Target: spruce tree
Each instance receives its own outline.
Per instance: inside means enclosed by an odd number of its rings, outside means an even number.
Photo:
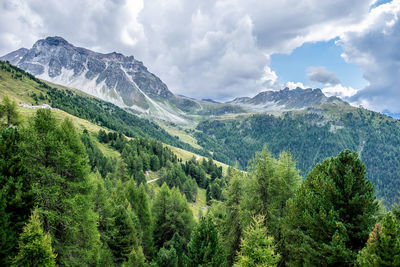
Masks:
[[[189,207],[185,197],[181,194],[177,188],[170,190],[166,184],[164,183],[160,189],[153,202],[152,208],[152,212],[154,220],[154,242],[156,249],[159,249],[177,233],[182,237],[182,243],[186,246],[190,238],[190,234],[193,228],[194,224],[193,214]]]
[[[153,229],[153,222],[147,193],[146,192],[145,187],[142,183],[137,190],[137,200],[135,204],[134,208],[138,217],[142,232],[142,238],[141,243],[143,247],[143,251],[145,256],[149,259],[153,256],[154,252]]]
[[[160,267],[174,267],[183,266],[178,264],[178,257],[175,248],[171,247],[172,248],[167,249],[163,247],[158,251],[157,256],[154,261],[155,262],[155,266]]]
[[[15,255],[16,251],[18,233],[22,232],[22,228],[29,217],[30,212],[33,206],[30,181],[26,174],[27,170],[26,166],[23,162],[24,155],[21,150],[21,144],[23,137],[20,133],[20,129],[11,127],[0,130],[0,186],[1,190],[0,195],[0,247],[0,258],[4,259]]]
[[[260,153],[257,153],[252,165],[250,175],[251,179],[248,183],[247,196],[244,202],[244,208],[250,211],[250,216],[246,216],[249,217],[263,214],[269,234],[274,237],[275,242],[281,247],[281,240],[282,236],[281,229],[281,221],[285,212],[287,200],[294,195],[300,184],[301,178],[298,171],[295,167],[295,163],[289,153],[283,151],[280,155],[279,160],[275,160],[265,147]]]
[[[240,247],[240,251],[237,256],[235,266],[244,267],[250,267],[263,266],[267,267],[272,266],[277,266],[280,257],[279,254],[276,254],[275,249],[273,238],[267,235],[267,230],[264,224],[265,217],[259,215],[253,218],[253,223],[244,229],[244,233],[241,242]]]
[[[93,188],[89,176],[89,166],[85,149],[71,121],[67,119],[60,124],[56,121],[50,110],[38,110],[31,124],[26,131],[23,148],[25,154],[23,162],[28,167],[27,176],[31,181],[33,197],[39,213],[43,219],[43,228],[53,236],[53,247],[58,255],[57,263],[63,265],[85,264],[89,265],[97,262],[100,248],[100,237],[97,227],[98,217],[94,210],[94,204],[92,196]]]
[[[335,158],[326,159],[323,163],[317,165],[304,182],[293,199],[288,200],[287,213],[284,220],[284,236],[288,259],[285,263],[290,266],[304,265],[315,266],[350,266],[354,264],[357,253],[364,245],[368,238],[369,233],[372,229],[376,219],[377,203],[373,190],[373,186],[365,176],[365,168],[357,154],[347,150],[342,152]]]
[[[229,187],[227,188],[225,197],[226,199],[225,205],[226,216],[224,219],[222,232],[223,238],[224,247],[227,254],[228,262],[232,264],[235,256],[239,248],[242,235],[243,225],[243,221],[242,216],[243,211],[241,205],[243,198],[244,189],[243,188],[243,178],[239,171],[232,168],[230,171],[231,175]]]
[[[13,265],[18,266],[33,266],[44,266],[48,267],[55,266],[55,261],[56,255],[53,251],[51,244],[51,238],[49,234],[44,233],[39,217],[36,210],[34,210],[28,222],[24,228],[20,236],[18,244],[19,244],[19,251],[13,262]]]
[[[190,241],[188,245],[187,260],[187,266],[191,266],[195,267],[200,266],[226,266],[226,259],[225,254],[221,245],[219,239],[218,233],[215,226],[210,217],[201,217],[199,223],[196,227],[192,233]]]
[[[394,266],[400,266],[400,224],[392,213],[387,213],[386,215],[380,223],[376,224],[374,229],[371,233],[365,247],[359,252],[357,260],[357,265],[363,267],[381,266],[385,267]]]

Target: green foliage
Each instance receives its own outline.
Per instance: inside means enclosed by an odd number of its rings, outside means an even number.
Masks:
[[[51,238],[49,234],[44,233],[39,217],[36,210],[34,210],[19,239],[18,246],[19,249],[18,254],[13,261],[13,265],[18,266],[47,266],[45,267],[55,266],[55,261],[56,255],[53,250],[51,244]]]
[[[62,265],[91,264],[97,261],[98,254],[100,247],[100,240],[97,225],[98,218],[94,210],[94,204],[92,200],[92,188],[89,179],[89,167],[84,147],[70,120],[66,120],[59,124],[54,118],[50,110],[38,110],[35,117],[26,132],[23,146],[24,152],[23,163],[28,166],[27,175],[31,183],[33,196],[39,213],[43,219],[43,228],[53,236],[53,247],[58,255],[57,262]]]
[[[11,101],[7,95],[6,95],[4,96],[3,97],[3,102],[0,106],[0,121],[4,116],[5,118],[5,126],[8,127],[12,125],[16,125],[20,124],[21,121],[20,116],[17,110],[17,105],[15,101]]]
[[[284,222],[284,236],[286,248],[287,264],[291,266],[305,265],[320,266],[349,266],[354,263],[357,253],[364,245],[375,222],[375,214],[377,210],[377,202],[373,192],[373,186],[365,176],[365,168],[357,154],[348,150],[342,152],[335,158],[330,158],[319,164],[315,168],[308,176],[293,199],[288,200],[287,213]]]
[[[85,147],[89,160],[89,164],[91,167],[91,171],[94,172],[98,170],[103,178],[105,178],[108,173],[112,173],[114,171],[114,167],[116,164],[116,160],[108,157],[104,156],[100,149],[95,145],[87,131],[81,135],[81,140]]]
[[[188,245],[187,260],[187,266],[226,266],[226,260],[223,249],[220,243],[218,233],[216,228],[210,217],[201,217],[199,223],[196,227],[192,233],[190,241]]]
[[[373,266],[400,266],[400,223],[391,212],[386,214],[381,223],[376,224],[374,229],[371,233],[365,247],[359,252],[357,260],[357,265],[366,267]]]
[[[173,247],[169,249],[165,249],[164,247],[159,250],[156,258],[154,262],[155,262],[156,266],[161,267],[178,267],[178,257],[176,253],[176,251]]]
[[[400,189],[399,179],[400,175],[400,157],[398,157],[398,148],[400,144],[400,123],[381,114],[363,109],[359,109],[341,105],[328,105],[317,108],[313,108],[306,112],[288,112],[279,117],[266,114],[257,114],[243,119],[229,120],[207,120],[199,123],[195,135],[199,145],[213,152],[213,159],[232,165],[237,161],[242,169],[246,168],[249,161],[256,151],[260,151],[265,144],[276,158],[281,151],[290,151],[295,159],[303,177],[312,170],[315,165],[328,157],[335,156],[345,149],[350,149],[359,152],[366,166],[368,176],[376,186],[376,192],[379,198],[384,198],[384,204],[389,208],[397,199],[397,193]]]
[[[147,266],[147,264],[145,256],[144,256],[142,248],[140,246],[136,249],[133,249],[129,255],[128,256],[128,260],[121,265],[124,267],[142,267]]]
[[[256,154],[251,166],[250,179],[247,183],[246,195],[242,205],[244,212],[248,212],[247,218],[258,215],[263,215],[268,232],[274,239],[280,253],[282,250],[282,219],[285,213],[287,200],[292,197],[300,185],[301,179],[299,173],[295,168],[295,163],[289,153],[283,151],[280,155],[279,160],[274,159],[269,151],[265,147],[261,152]]]
[[[18,128],[10,127],[0,130],[0,218],[0,258],[4,259],[13,257],[16,252],[17,237],[28,217],[33,206],[30,181],[26,175],[26,165],[23,164],[23,151],[21,151],[21,145],[22,137]]]
[[[185,198],[176,187],[170,190],[166,184],[163,184],[155,198],[152,205],[152,212],[155,226],[154,231],[154,243],[157,250],[163,247],[164,243],[172,239],[175,233],[178,233],[182,238],[182,244],[186,246],[190,238],[191,232],[194,226],[194,221],[192,212],[189,207]]]
[[[239,171],[233,171],[232,175],[230,179],[230,183],[226,191],[226,196],[225,209],[226,215],[224,216],[222,230],[221,230],[223,238],[224,246],[228,258],[228,262],[232,264],[240,245],[240,241],[242,237],[243,229],[243,223],[241,203],[242,203],[244,191],[243,178]]]
[[[253,223],[243,230],[244,232],[240,247],[241,249],[237,256],[235,265],[241,267],[272,266],[276,266],[279,261],[280,255],[275,253],[274,243],[273,238],[268,236],[266,227],[262,225],[264,225],[265,217],[259,215],[253,218]]]

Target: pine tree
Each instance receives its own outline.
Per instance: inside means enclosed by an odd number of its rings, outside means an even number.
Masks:
[[[362,267],[377,266],[400,266],[400,224],[392,213],[388,213],[384,218],[381,223],[376,224],[374,230],[370,234],[369,238],[365,247],[359,252],[357,260],[357,265]]]
[[[139,220],[143,234],[142,241],[143,251],[147,258],[151,258],[154,253],[153,230],[153,220],[151,214],[149,203],[148,196],[145,190],[145,185],[141,184],[138,190],[138,199],[137,204],[135,208],[138,215]]]
[[[226,191],[226,203],[225,201],[226,216],[224,219],[224,226],[222,230],[223,239],[225,251],[226,251],[229,263],[232,264],[235,256],[239,248],[240,242],[242,235],[243,226],[242,219],[242,209],[241,204],[243,197],[244,190],[243,187],[243,178],[238,170],[231,169],[231,175],[230,182],[229,186]]]
[[[114,256],[115,260],[117,264],[121,264],[122,262],[127,261],[130,253],[138,248],[140,240],[140,236],[137,229],[139,225],[137,218],[131,209],[130,204],[124,204],[126,205],[119,204],[115,209],[115,228],[116,232],[111,241],[110,242],[109,246]]]
[[[251,180],[248,184],[247,195],[245,199],[244,207],[251,212],[251,216],[261,215],[265,216],[265,221],[269,234],[273,236],[276,243],[281,243],[282,234],[281,231],[281,223],[286,207],[287,200],[294,195],[300,184],[301,178],[298,171],[295,167],[295,163],[289,153],[285,152],[281,153],[278,161],[273,158],[271,154],[265,147],[260,154],[259,152],[253,161],[250,174]]]
[[[20,236],[19,241],[19,250],[18,254],[15,258],[13,264],[16,266],[47,266],[45,267],[55,266],[55,260],[56,256],[53,251],[51,244],[51,238],[49,234],[44,233],[39,217],[36,210],[34,210],[28,222],[24,228]]]
[[[0,119],[2,119],[4,115],[6,121],[5,124],[6,127],[13,125],[17,125],[21,122],[19,113],[18,113],[17,109],[17,105],[15,101],[11,101],[7,95],[3,96],[3,102],[0,106]]]
[[[236,258],[236,265],[240,267],[272,266],[276,266],[279,261],[280,256],[274,252],[275,248],[273,238],[268,236],[266,226],[265,228],[264,223],[265,217],[259,215],[253,218],[253,223],[244,229],[244,232],[240,247],[242,247]]]
[[[143,253],[143,250],[141,246],[137,247],[139,248],[134,249],[130,252],[128,256],[128,260],[121,265],[124,267],[143,267],[147,266],[146,258],[145,257]]]
[[[21,150],[22,137],[18,128],[8,127],[0,131],[0,186],[1,190],[0,195],[0,247],[0,258],[4,259],[8,257],[13,257],[16,252],[17,240],[18,233],[22,232],[22,228],[29,217],[30,211],[33,206],[31,191],[30,181],[26,174],[26,166],[23,162],[24,155]]]
[[[377,210],[377,204],[372,185],[365,176],[365,168],[357,154],[347,150],[342,152],[335,158],[326,159],[323,163],[317,165],[304,182],[293,199],[288,200],[287,213],[284,220],[284,233],[285,245],[288,256],[287,265],[334,266],[350,266],[354,263],[357,253],[364,245],[375,222],[375,214]]]
[[[71,121],[65,119],[60,125],[55,119],[50,110],[38,110],[35,117],[25,134],[25,139],[23,147],[25,156],[23,162],[28,168],[27,176],[30,180],[32,185],[32,191],[39,213],[43,219],[43,228],[53,236],[53,247],[58,255],[57,263],[63,265],[86,264],[93,264],[97,261],[100,248],[100,237],[97,227],[98,217],[94,210],[94,204],[92,196],[93,188],[89,178],[89,166],[85,149]]]
[[[154,230],[154,243],[157,250],[163,247],[164,243],[170,240],[176,232],[182,237],[182,243],[186,246],[190,238],[190,234],[193,228],[194,224],[193,214],[189,207],[185,198],[176,187],[170,190],[164,182],[155,198],[152,207],[152,212],[154,220]]]
[[[199,223],[196,227],[192,233],[190,241],[188,245],[187,260],[187,266],[191,266],[195,267],[200,266],[226,266],[226,261],[225,254],[220,243],[218,233],[215,226],[210,217],[201,217]]]
[[[163,247],[158,251],[156,259],[154,261],[157,267],[174,267],[183,266],[178,264],[178,257],[175,248],[171,247],[170,249],[167,249]]]

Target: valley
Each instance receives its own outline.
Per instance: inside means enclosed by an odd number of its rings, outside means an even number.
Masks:
[[[359,261],[364,244],[377,221],[391,220],[391,213],[386,213],[386,209],[397,212],[400,187],[400,121],[379,113],[351,105],[337,97],[328,97],[319,89],[286,89],[261,92],[253,97],[240,97],[222,104],[208,99],[200,100],[174,95],[158,77],[148,71],[141,61],[118,53],[102,54],[74,46],[60,37],[50,37],[39,41],[30,49],[21,49],[4,56],[0,62],[1,133],[0,180],[2,187],[0,209],[5,215],[0,223],[7,238],[7,245],[0,244],[0,256],[7,260],[6,266],[22,261],[22,242],[17,234],[28,232],[28,225],[39,224],[54,241],[48,244],[49,261],[63,266],[80,264],[106,266],[196,266],[202,261],[195,256],[204,252],[216,266],[231,266],[242,259],[238,251],[244,251],[245,241],[251,231],[258,231],[263,238],[275,237],[263,250],[264,255],[270,255],[274,264],[293,264],[299,256],[303,257],[303,247],[318,255],[327,254]],[[306,235],[327,246],[327,251],[314,249],[311,241],[299,241]],[[213,246],[206,254],[200,240],[208,240]],[[313,257],[304,257],[309,267],[320,263]],[[319,234],[314,225],[323,225],[327,231]],[[343,251],[343,256],[331,251],[338,247]],[[308,227],[316,232],[302,232]],[[84,241],[75,233],[83,233]],[[338,243],[330,243],[333,235]]]

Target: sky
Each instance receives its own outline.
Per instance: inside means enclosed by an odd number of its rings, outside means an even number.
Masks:
[[[134,56],[164,81],[172,92],[196,98],[210,98],[221,101],[229,100],[239,96],[253,96],[263,90],[278,90],[286,87],[321,88],[325,94],[338,96],[355,105],[360,105],[376,111],[388,110],[400,113],[400,20],[400,0],[338,0],[332,1],[310,0],[168,0],[67,0],[0,0],[0,56],[22,47],[30,48],[37,40],[50,36],[60,36],[75,45],[106,53],[115,51]]]

